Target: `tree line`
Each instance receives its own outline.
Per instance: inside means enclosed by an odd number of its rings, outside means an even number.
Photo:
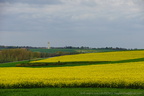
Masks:
[[[1,50],[0,53],[0,63],[8,62],[17,61],[25,60],[29,60],[33,58],[39,58],[40,57],[40,53],[36,52],[32,52],[27,50],[28,49],[3,49],[5,50]]]
[[[132,48],[128,49],[128,48],[114,47],[116,48],[112,47],[106,47],[96,48],[92,48],[85,46],[78,47],[70,46],[66,46],[64,47],[51,47],[51,49],[106,49],[119,50],[137,50],[137,48],[133,48],[135,49]],[[34,49],[48,49],[45,47],[39,47],[25,46],[8,46],[0,45],[0,49],[13,49],[16,48],[14,49],[19,48]]]

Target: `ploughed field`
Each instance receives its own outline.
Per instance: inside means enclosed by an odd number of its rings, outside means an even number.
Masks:
[[[79,67],[77,63],[77,66],[64,66],[54,65],[59,67],[46,67],[41,68],[23,67],[1,67],[0,70],[1,70],[0,75],[0,88],[25,88],[46,87],[97,87],[118,88],[144,88],[144,59],[144,51],[119,51],[121,52],[116,52],[96,53],[90,53],[74,55],[68,55],[50,58],[32,62],[30,62],[34,64],[37,63],[45,63],[64,62],[68,62],[72,64],[75,62],[87,62],[92,62],[93,64],[82,65],[82,63]],[[102,64],[97,62],[98,61],[102,62],[104,61],[106,62]]]

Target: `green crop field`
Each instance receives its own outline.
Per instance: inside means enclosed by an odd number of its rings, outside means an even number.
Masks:
[[[63,52],[76,52],[75,49],[30,49],[31,51],[36,52],[51,53],[55,53],[60,51]]]
[[[120,50],[106,49],[30,49],[31,51],[36,52],[50,53],[63,52],[76,52],[89,53],[102,52],[107,52],[118,51],[122,51]]]
[[[108,88],[33,88],[31,89],[1,89],[0,92],[0,96],[144,96],[144,92],[143,89],[124,89]]]

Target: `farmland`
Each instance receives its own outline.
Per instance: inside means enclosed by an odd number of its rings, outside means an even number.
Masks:
[[[7,68],[0,68],[1,72],[0,77],[1,77],[0,84],[1,88],[20,88],[47,87],[100,87],[119,88],[144,88],[144,79],[142,78],[144,73],[143,69],[144,67],[144,62],[137,62],[135,63],[112,64],[102,65],[90,65],[86,66],[66,67],[46,68],[13,68],[15,67]]]
[[[87,62],[94,61],[92,62],[97,61],[118,61],[116,62],[123,60],[129,60],[141,58],[144,58],[144,51],[121,51],[117,52],[111,52],[95,53],[80,54],[76,55],[70,55],[60,56],[52,58],[45,59],[37,61],[30,62],[33,63],[48,62],[59,62],[57,61],[64,62]]]
[[[18,96],[59,96],[63,93],[63,96],[75,96],[73,95],[80,96],[94,95],[103,96],[118,96],[116,95],[125,96],[142,96],[144,95],[143,91],[144,87],[144,79],[143,77],[144,73],[143,68],[144,70],[144,51],[142,50],[139,50],[135,51],[127,51],[107,52],[93,53],[89,53],[70,55],[59,56],[40,60],[32,61],[31,62],[27,61],[22,61],[10,63],[6,63],[0,64],[0,89],[1,87],[0,93],[3,96],[13,96],[11,95]],[[16,67],[17,64],[25,64],[25,63],[29,65],[28,67]],[[31,64],[34,65],[39,64],[39,66],[31,66]],[[43,64],[51,64],[49,65],[44,65],[43,67]]]
[[[121,50],[107,49],[29,49],[33,52],[36,52],[49,53],[64,52],[79,52],[86,53],[99,52],[108,52],[117,51],[121,51]]]
[[[1,96],[143,96],[144,94],[143,89],[122,89],[118,88],[120,89],[112,88],[37,88],[25,89],[19,88],[21,89],[1,89],[0,92]]]
[[[50,58],[36,61],[32,61],[32,63],[47,62],[56,62],[60,60],[62,61],[60,62],[68,62],[73,64],[73,62],[77,62],[77,65],[78,65],[78,62],[95,61],[109,61],[108,63],[102,64],[93,62],[91,62],[95,64],[80,65],[82,66],[63,66],[59,67],[59,65],[54,65],[57,67],[43,67],[39,68],[27,67],[29,68],[23,67],[1,67],[0,70],[1,70],[0,77],[1,77],[0,82],[0,87],[3,88],[26,88],[53,87],[93,87],[120,88],[139,88],[143,89],[144,87],[144,81],[143,77],[144,71],[143,72],[144,66],[144,59],[143,61],[144,55],[144,51],[119,51],[121,52],[116,52],[96,53],[91,53],[72,55],[68,55]],[[124,61],[122,62],[119,61]]]

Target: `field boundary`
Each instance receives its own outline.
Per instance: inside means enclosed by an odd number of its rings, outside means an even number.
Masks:
[[[53,67],[57,67],[72,66],[76,66],[89,65],[104,64],[109,64],[122,63],[135,62],[139,62],[144,61],[144,58],[138,58],[134,59],[123,60],[115,61],[80,61],[66,62],[60,62],[62,61],[54,62],[40,62],[32,63],[28,62],[20,64],[16,64],[16,67],[35,67],[42,66]]]

